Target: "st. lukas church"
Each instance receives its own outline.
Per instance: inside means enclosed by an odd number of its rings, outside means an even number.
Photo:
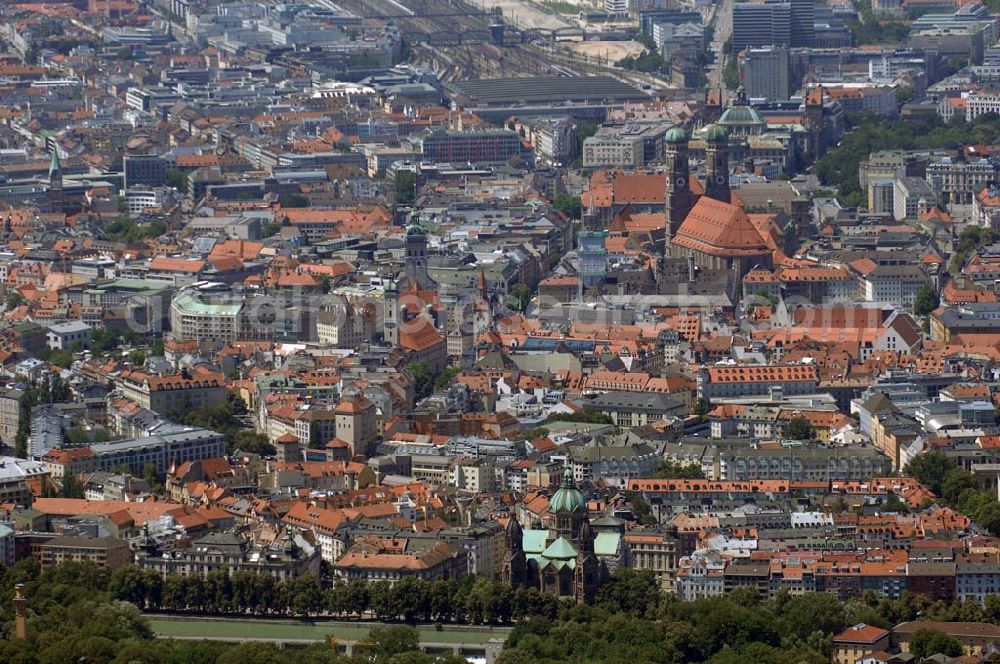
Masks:
[[[565,468],[560,487],[553,495],[548,506],[553,529],[522,529],[516,518],[511,517],[506,527],[507,543],[502,570],[502,580],[513,587],[526,586],[536,587],[543,592],[583,602],[590,601],[607,575],[607,567],[595,551],[596,534],[589,520],[587,502],[582,492],[576,487],[571,468]]]
[[[730,191],[729,136],[725,126],[713,123],[703,128],[702,135],[705,142],[706,175],[703,195],[692,192],[689,162],[689,137],[685,129],[678,127],[671,128],[665,136],[666,184],[665,202],[666,218],[666,258],[684,259],[703,270],[732,270],[737,280],[755,267],[772,269],[776,260],[784,260],[781,251],[781,232],[774,223],[773,214],[747,214],[739,198]]]

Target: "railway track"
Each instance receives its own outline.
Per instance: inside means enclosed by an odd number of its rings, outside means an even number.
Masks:
[[[453,35],[457,37],[464,35],[470,40],[472,32],[488,36],[490,15],[459,0],[348,0],[342,3],[348,9],[370,20],[391,20],[400,30],[405,37],[412,35]]]
[[[499,48],[489,43],[490,14],[464,0],[337,0],[345,8],[370,21],[391,20],[399,29],[413,50],[417,60],[433,69],[443,81],[533,75],[575,76],[616,73],[620,71],[560,54],[530,42],[517,42]]]

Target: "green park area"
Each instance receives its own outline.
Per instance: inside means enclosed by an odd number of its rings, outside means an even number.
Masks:
[[[357,641],[367,639],[371,627],[379,625],[352,625],[334,622],[197,619],[182,619],[154,616],[148,616],[151,628],[160,637],[217,639],[302,640],[324,641],[332,635],[344,641]],[[418,628],[421,642],[479,645],[494,637],[506,638],[508,630],[438,630],[432,627]]]

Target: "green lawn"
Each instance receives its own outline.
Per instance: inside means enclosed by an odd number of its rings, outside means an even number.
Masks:
[[[337,623],[312,623],[291,621],[275,622],[260,620],[243,620],[179,619],[154,616],[149,616],[151,628],[158,636],[166,637],[235,638],[326,640],[331,634],[348,641],[364,640],[371,629],[368,625],[349,626]],[[432,628],[422,628],[418,631],[423,642],[481,644],[494,637],[506,638],[507,631],[462,631],[445,629],[438,631]]]

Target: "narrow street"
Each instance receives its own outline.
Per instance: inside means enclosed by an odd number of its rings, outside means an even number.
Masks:
[[[722,91],[724,104],[726,99],[726,91],[723,82],[723,71],[728,55],[723,53],[723,47],[730,37],[732,32],[733,12],[733,0],[723,0],[717,6],[714,18],[714,34],[710,48],[716,55],[715,61],[709,66],[707,75],[710,89],[718,89]]]

